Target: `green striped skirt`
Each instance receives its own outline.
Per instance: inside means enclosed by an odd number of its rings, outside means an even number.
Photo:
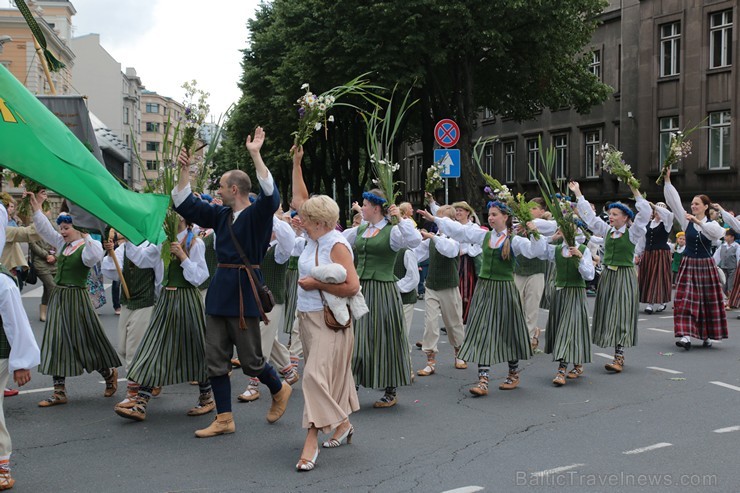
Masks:
[[[605,267],[599,281],[593,316],[593,343],[600,347],[607,348],[618,346],[629,347],[636,345],[637,341],[637,326],[639,307],[639,291],[635,267],[620,267],[615,270]]]
[[[497,281],[479,278],[472,301],[465,338],[458,356],[462,360],[483,365],[490,365],[513,360],[528,359],[532,354],[528,331],[519,294],[513,281]]]
[[[588,315],[585,288],[575,287],[565,287],[554,289],[547,323],[545,352],[553,355],[553,361],[561,360],[568,363],[581,364],[591,362],[591,336]]]
[[[555,263],[553,262],[547,262],[547,266],[545,274],[545,284],[542,297],[540,303],[540,309],[550,310],[551,306],[554,291],[555,291],[556,272]]]
[[[289,334],[292,332],[293,323],[294,323],[297,304],[297,283],[299,276],[299,270],[287,269],[286,280],[286,290],[285,313],[283,324],[283,332]]]
[[[133,360],[128,375],[129,379],[146,386],[163,386],[192,381],[207,381],[205,362],[205,319],[202,299],[197,288],[163,289],[156,303],[150,323]]]
[[[56,286],[53,290],[49,299],[47,320],[41,350],[41,362],[39,370],[42,374],[68,377],[81,375],[84,371],[91,372],[118,366],[122,364],[115,350],[105,334],[99,319],[93,307],[87,288]]]
[[[400,295],[395,282],[384,282],[372,280],[360,280],[362,292],[370,312],[354,322],[355,338],[353,361],[352,366],[356,384],[369,388],[379,388],[405,386],[410,384],[411,365],[407,339],[404,327],[405,320]]]

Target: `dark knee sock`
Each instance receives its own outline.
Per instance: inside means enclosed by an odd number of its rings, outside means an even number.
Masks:
[[[489,376],[490,370],[490,366],[488,365],[483,365],[479,364],[478,367],[478,376],[480,377],[484,377],[488,378]]]
[[[141,385],[138,390],[137,397],[142,399],[146,402],[147,402],[151,399],[152,395],[153,387],[151,386],[147,386]]]
[[[510,373],[514,373],[518,372],[519,368],[519,360],[512,360],[508,362],[509,371]]]
[[[265,384],[273,395],[279,392],[282,388],[282,383],[276,371],[269,363],[265,363],[265,365],[261,373],[257,377],[261,383]]]
[[[615,355],[623,355],[624,353],[624,351],[623,346],[619,345],[618,344],[615,348]]]
[[[210,381],[218,414],[232,412],[231,399],[231,387],[229,374],[216,377],[210,377]]]
[[[391,396],[396,396],[397,394],[397,387],[386,387],[385,390],[385,394]]]
[[[563,371],[567,369],[568,363],[561,359],[560,361],[559,359],[559,370],[563,370]]]
[[[55,389],[60,388],[64,388],[65,386],[66,377],[58,376],[53,376],[53,385]]]
[[[108,379],[111,375],[112,373],[111,368],[104,368],[106,369],[102,369],[98,370],[98,371],[104,379]]]
[[[211,384],[209,380],[206,380],[202,382],[198,382],[200,394],[201,397],[208,396],[212,393],[212,388]]]

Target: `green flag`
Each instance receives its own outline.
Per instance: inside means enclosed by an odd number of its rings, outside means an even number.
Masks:
[[[158,245],[165,237],[162,226],[170,198],[163,195],[153,194],[141,194],[123,189],[115,178],[105,169],[71,131],[32,94],[4,67],[0,64],[0,166],[26,176],[65,197],[108,224],[137,245],[146,239]]]

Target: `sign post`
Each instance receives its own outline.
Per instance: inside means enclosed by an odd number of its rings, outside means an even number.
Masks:
[[[436,149],[434,152],[434,162],[437,164],[442,166],[443,168],[440,174],[445,180],[445,204],[449,203],[448,182],[449,178],[460,178],[461,173],[460,154],[460,149]]]

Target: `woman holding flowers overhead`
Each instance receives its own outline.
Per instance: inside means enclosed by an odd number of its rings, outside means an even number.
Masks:
[[[651,206],[641,195],[632,182],[628,182],[636,201],[637,215],[627,206],[619,202],[612,203],[607,206],[609,218],[608,223],[596,216],[590,204],[584,197],[577,182],[571,182],[567,185],[577,198],[577,209],[580,216],[594,234],[602,236],[605,240],[603,261],[605,268],[599,283],[593,317],[593,342],[600,347],[615,347],[614,361],[604,366],[609,371],[618,373],[622,371],[624,366],[624,348],[634,346],[637,341],[637,325],[639,309],[639,295],[634,260],[635,247],[645,236],[646,228],[651,216]]]
[[[58,252],[56,286],[49,300],[47,319],[42,346],[40,372],[54,377],[54,391],[50,397],[38,403],[39,407],[48,407],[67,403],[66,386],[66,377],[79,375],[85,372],[98,371],[105,380],[105,397],[113,396],[117,389],[117,368],[121,363],[116,352],[104,332],[86,289],[87,274],[92,266],[98,264],[104,256],[102,245],[74,228],[71,215],[60,215],[57,219],[59,232],[55,231],[42,211],[42,205],[46,198],[46,192],[42,190],[37,195],[27,192],[33,212],[33,220],[39,235],[48,243],[55,247]]]
[[[393,204],[389,206],[382,190],[375,189],[363,194],[362,214],[365,222],[359,226],[344,231],[345,238],[355,247],[358,261],[357,272],[370,313],[356,321],[353,368],[356,384],[371,388],[385,388],[384,394],[373,406],[377,408],[393,407],[397,402],[397,387],[410,384],[411,371],[401,298],[395,282],[394,271],[396,253],[403,248],[416,248],[421,242],[421,236],[410,219],[402,219],[399,208]],[[398,220],[398,224],[392,227],[385,213]]]
[[[690,337],[703,340],[704,347],[710,347],[713,339],[724,339],[728,337],[728,329],[722,291],[716,266],[712,258],[712,243],[724,237],[725,229],[707,217],[712,204],[706,195],[698,195],[692,198],[691,213],[687,213],[683,207],[678,192],[670,180],[670,169],[665,174],[664,194],[666,202],[676,214],[676,218],[685,231],[686,245],[679,268],[674,305],[674,334],[681,339],[676,341],[676,345],[688,351],[691,347]]]
[[[522,303],[514,282],[513,272],[515,255],[523,255],[527,258],[533,258],[541,254],[545,247],[545,239],[536,240],[513,235],[513,215],[508,206],[496,200],[488,203],[488,221],[491,231],[467,227],[448,218],[434,217],[426,211],[418,211],[426,220],[434,221],[442,233],[459,241],[482,246],[482,265],[472,301],[465,337],[458,357],[465,361],[478,363],[478,384],[468,390],[475,396],[488,395],[490,365],[507,361],[509,366],[508,376],[499,387],[503,391],[516,388],[519,383],[519,360],[529,358],[532,354]],[[535,229],[531,223],[528,228]]]

